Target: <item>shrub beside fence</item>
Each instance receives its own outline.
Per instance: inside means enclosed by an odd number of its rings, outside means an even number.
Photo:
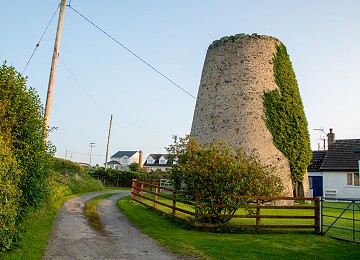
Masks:
[[[320,213],[320,200],[316,198],[275,197],[257,196],[236,196],[237,201],[241,203],[236,206],[239,208],[234,214],[206,214],[200,213],[197,209],[200,203],[186,200],[182,192],[168,187],[164,187],[160,185],[160,180],[140,179],[134,179],[132,182],[131,196],[133,201],[152,208],[172,217],[185,221],[197,227],[219,227],[242,228],[269,229],[313,229],[316,233],[320,233],[321,218]],[[228,218],[232,219],[228,223],[224,224],[204,223],[203,219],[212,217],[219,218]],[[301,202],[293,205],[278,205],[285,201]],[[300,203],[305,201],[313,202],[315,203]],[[218,205],[218,207],[226,207],[223,205]]]
[[[141,177],[142,173],[131,171],[123,171],[111,169],[105,169],[101,168],[89,173],[89,175],[101,181],[103,185],[107,186],[118,187],[131,187],[132,181],[132,179]]]

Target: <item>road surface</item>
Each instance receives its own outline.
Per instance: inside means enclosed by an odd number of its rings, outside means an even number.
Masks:
[[[155,259],[159,260],[176,259],[186,259],[170,252],[161,246],[154,240],[137,229],[116,207],[116,200],[131,193],[128,191],[108,191],[106,192],[97,192],[85,194],[68,200],[63,205],[54,222],[51,235],[46,248],[43,259],[48,260],[100,259],[113,259],[136,260]],[[116,192],[114,195],[100,202],[97,208],[100,215],[100,222],[104,228],[102,231],[96,230],[90,226],[87,218],[83,213],[83,207],[86,201],[101,194]]]

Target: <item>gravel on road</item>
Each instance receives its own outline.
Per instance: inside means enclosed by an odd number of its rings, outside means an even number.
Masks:
[[[129,195],[130,191],[108,191],[104,192],[95,192],[86,194],[67,200],[63,205],[54,222],[51,235],[45,250],[43,259],[47,260],[88,259],[115,259],[134,260],[155,259],[159,260],[176,259],[184,259],[184,258],[171,252],[159,245],[156,241],[140,231],[122,214],[116,206],[116,202],[119,198]],[[102,231],[96,230],[90,226],[88,219],[83,212],[83,208],[87,200],[100,195],[116,192],[113,196],[103,200],[98,204],[97,209],[99,213],[100,221],[103,227]]]

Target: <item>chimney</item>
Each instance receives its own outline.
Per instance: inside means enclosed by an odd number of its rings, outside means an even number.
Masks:
[[[139,165],[142,170],[143,164],[143,153],[141,149],[139,152]]]
[[[327,134],[328,140],[328,147],[334,143],[335,141],[335,133],[333,133],[333,129],[331,127],[330,129],[330,133]]]

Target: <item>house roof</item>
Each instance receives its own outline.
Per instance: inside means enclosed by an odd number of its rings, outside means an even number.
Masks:
[[[169,160],[169,154],[151,154],[147,157],[151,157],[150,156],[154,159],[154,163],[151,164],[147,163],[147,159],[143,165],[144,167],[149,166],[166,167],[172,167],[172,160]],[[159,158],[160,160],[161,156],[164,156],[165,160],[166,158],[167,160],[166,164],[160,164],[159,162]]]
[[[341,139],[336,141],[330,145],[328,151],[327,151],[320,168],[321,171],[358,171],[359,169],[358,160],[355,152],[358,147],[360,147],[360,139]]]
[[[114,160],[111,161],[106,164],[122,165],[120,163]]]
[[[151,154],[147,157],[151,156],[154,160],[160,159],[161,156],[164,156],[165,159],[168,159],[169,158],[169,154]]]
[[[309,173],[310,172],[319,172],[320,170],[321,165],[325,156],[327,151],[313,151],[313,155],[310,164],[307,169]]]
[[[111,156],[111,158],[113,157],[120,158],[124,156],[131,157],[136,153],[139,151],[118,151],[118,152]]]

